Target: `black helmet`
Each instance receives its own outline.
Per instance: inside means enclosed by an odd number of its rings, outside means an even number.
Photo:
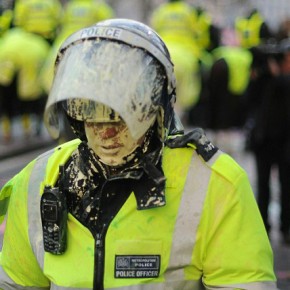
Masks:
[[[78,31],[66,39],[59,50],[58,56],[56,61],[55,78],[50,92],[45,111],[45,122],[49,131],[53,137],[57,138],[59,133],[57,104],[61,102],[69,117],[82,122],[89,119],[93,120],[100,111],[109,111],[101,108],[108,107],[125,121],[133,137],[137,139],[149,129],[157,119],[159,136],[162,141],[166,140],[172,125],[177,119],[172,108],[175,101],[175,79],[173,67],[167,47],[157,33],[149,27],[137,21],[126,19],[112,19],[103,21]],[[75,104],[79,104],[72,113],[71,109]],[[81,130],[79,126],[76,131]]]

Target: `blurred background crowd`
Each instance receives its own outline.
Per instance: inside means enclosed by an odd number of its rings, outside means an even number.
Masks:
[[[271,234],[271,223],[269,219],[269,204],[271,197],[271,176],[275,168],[279,185],[279,200],[280,204],[279,231],[283,242],[290,246],[290,65],[290,2],[286,0],[198,0],[194,1],[126,0],[14,0],[1,0],[0,5],[0,107],[1,143],[9,146],[14,138],[13,124],[18,121],[23,139],[45,134],[42,122],[42,116],[47,96],[52,82],[53,68],[58,49],[65,38],[79,28],[109,18],[119,17],[140,20],[151,26],[161,35],[168,47],[174,64],[177,81],[177,98],[176,109],[186,129],[194,127],[203,127],[214,143],[242,163],[249,154],[255,162],[256,176],[254,187],[259,207],[267,230]],[[70,129],[64,121],[62,132],[58,142],[61,143],[72,138]]]

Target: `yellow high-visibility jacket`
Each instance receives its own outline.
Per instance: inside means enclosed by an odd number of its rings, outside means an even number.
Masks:
[[[193,148],[164,149],[162,160],[164,173],[167,179],[165,192],[166,206],[137,211],[135,198],[133,192],[109,225],[102,248],[104,252],[105,261],[103,265],[94,265],[94,255],[99,253],[100,248],[94,246],[96,242],[90,231],[81,224],[69,213],[68,217],[67,250],[63,255],[54,255],[43,251],[43,240],[40,213],[40,199],[45,185],[54,185],[58,177],[59,165],[64,164],[79,144],[79,140],[72,140],[42,155],[32,162],[5,185],[0,196],[0,206],[2,219],[8,207],[8,212],[1,259],[0,276],[0,289],[92,289],[94,270],[103,270],[104,274],[101,278],[105,289],[124,289],[128,290],[175,289],[276,289],[271,248],[245,171],[227,155],[219,151],[206,163]]]

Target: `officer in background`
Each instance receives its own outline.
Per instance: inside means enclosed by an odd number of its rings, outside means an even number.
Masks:
[[[99,20],[103,20],[114,17],[114,11],[105,1],[101,0],[69,0],[64,6],[64,12],[62,17],[61,26],[61,39],[59,44],[68,36],[79,29],[90,25],[94,23]]]
[[[183,122],[187,122],[189,109],[197,103],[200,94],[201,86],[201,78],[199,62],[202,50],[195,40],[196,35],[195,18],[192,7],[183,0],[171,0],[158,6],[151,16],[151,25],[164,40],[169,50],[175,66],[175,72],[177,80],[177,93],[179,97],[177,100],[176,109]]]
[[[1,1],[0,4],[0,38],[11,26],[11,25],[13,17],[14,1]]]
[[[252,76],[249,88],[247,92],[247,128],[249,128],[248,144],[248,148],[254,154],[257,172],[257,197],[258,205],[266,228],[270,236],[272,226],[269,217],[269,206],[273,193],[271,190],[271,176],[275,169],[277,173],[279,185],[279,199],[280,209],[279,228],[282,242],[290,246],[290,186],[289,182],[290,170],[290,62],[290,39],[285,39],[278,43],[272,43],[261,45],[253,49],[254,60],[252,67]]]
[[[213,140],[217,146],[240,161],[244,150],[244,146],[245,139],[243,129],[246,116],[244,94],[248,86],[250,79],[252,59],[252,53],[247,49],[236,46],[222,46],[212,51],[214,61],[210,73],[208,81],[208,103],[207,128],[211,131]]]
[[[2,87],[0,87],[0,116],[2,135],[4,143],[9,142],[11,135],[11,121],[13,117],[14,113],[14,100],[12,100],[13,96],[16,97],[13,91],[8,92]],[[3,35],[11,28],[13,16],[14,1],[1,1],[0,4],[0,42]],[[10,96],[8,99],[6,96],[6,94]]]
[[[39,135],[41,132],[42,118],[46,97],[41,85],[39,75],[43,64],[49,52],[49,40],[53,35],[55,28],[54,26],[50,27],[47,26],[49,17],[40,20],[38,16],[48,12],[48,8],[49,4],[45,0],[39,1],[39,6],[36,4],[36,0],[18,1],[15,4],[13,27],[2,36],[0,44],[0,83],[3,97],[8,107],[13,107],[13,112],[7,115],[4,111],[4,119],[6,115],[6,123],[4,137],[9,142],[12,137],[11,125],[12,117],[19,113],[23,128],[23,134],[27,137],[33,134]],[[35,115],[36,119],[36,126],[35,131],[32,130],[31,115]],[[36,6],[41,8],[36,10]]]
[[[152,29],[142,23],[126,19],[112,19],[80,30],[69,37],[60,48],[56,65],[56,73],[45,111],[45,123],[52,136],[57,137],[59,132],[58,119],[58,109],[62,108],[78,138],[62,145],[38,157],[7,183],[0,193],[2,219],[8,207],[1,259],[0,288],[5,289],[33,288],[40,289],[54,288],[59,289],[196,289],[236,288],[245,289],[276,289],[272,252],[246,173],[231,157],[217,149],[206,137],[200,128],[185,134],[174,110],[175,97],[175,77],[169,53],[163,41]]]
[[[194,38],[196,45],[199,49],[199,53],[198,57],[199,63],[199,68],[201,83],[201,87],[198,99],[196,103],[188,109],[187,120],[187,125],[194,127],[198,126],[205,127],[208,123],[208,81],[210,74],[211,69],[214,60],[212,56],[212,51],[221,45],[221,30],[217,25],[213,23],[212,17],[202,8],[195,5],[191,5],[194,19]]]
[[[255,47],[273,36],[272,32],[270,30],[268,25],[261,14],[257,9],[253,9],[247,17],[238,17],[235,22],[235,30],[238,41],[242,47],[247,48]]]
[[[214,49],[220,46],[220,37],[221,32],[219,27],[213,23],[212,16],[208,14],[206,10],[201,7],[196,6],[192,5],[192,10],[193,16],[195,20],[194,28],[195,32],[195,39],[196,43],[199,48],[210,52]]]

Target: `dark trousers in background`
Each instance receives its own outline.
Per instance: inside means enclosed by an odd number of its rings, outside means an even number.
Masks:
[[[269,142],[260,147],[255,153],[256,162],[257,170],[257,199],[259,208],[267,230],[269,231],[271,227],[268,216],[270,200],[271,200],[271,188],[270,184],[272,167],[277,166],[279,176],[279,184],[280,196],[279,194],[280,202],[280,231],[285,234],[289,234],[290,226],[290,166],[289,157],[286,153],[287,151],[284,144],[279,143],[273,144],[273,142]]]

